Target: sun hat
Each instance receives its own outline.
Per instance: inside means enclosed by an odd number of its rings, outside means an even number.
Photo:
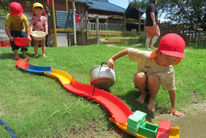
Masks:
[[[41,3],[37,2],[36,1],[33,5],[33,9],[37,7],[39,7],[43,9],[43,5]]]
[[[185,43],[184,39],[180,36],[174,33],[170,33],[165,35],[161,38],[161,39],[158,46],[158,51],[159,51],[163,54],[167,55],[168,56],[183,58],[185,58],[184,51],[185,47]],[[154,58],[156,54],[156,51],[153,51],[150,56],[152,58]]]
[[[17,16],[18,17],[22,15],[23,13],[23,9],[20,3],[16,2],[11,2],[10,5],[10,11],[9,9],[10,14],[14,15],[12,16]]]
[[[158,49],[152,52],[150,56],[150,58],[155,58],[157,55],[157,50],[161,52],[163,54],[169,56],[181,58],[173,65],[175,65],[179,64],[182,58],[185,58],[184,52],[185,46],[185,42],[183,38],[177,34],[173,33],[169,33],[169,34],[164,35],[161,39],[158,46]]]
[[[34,9],[38,7],[42,8],[43,10],[43,14],[45,17],[45,12],[44,8],[42,4],[38,2],[35,2],[33,5],[33,15],[36,15],[34,13]]]

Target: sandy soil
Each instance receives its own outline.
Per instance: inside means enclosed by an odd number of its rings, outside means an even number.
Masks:
[[[173,127],[178,126],[180,127],[180,138],[206,138],[206,101],[205,101],[201,103],[194,103],[189,106],[187,106],[181,111],[185,113],[185,117],[180,118],[180,117],[173,116],[171,117],[168,112],[168,114],[166,113],[162,114],[156,113],[154,114],[154,118],[151,119],[151,122],[158,124],[160,121],[161,120],[167,120],[172,122],[172,125]],[[114,131],[109,131],[103,134],[99,134],[95,132],[95,130],[91,132],[91,131],[85,135],[79,136],[80,135],[66,136],[73,138],[73,137],[84,138],[88,137],[91,138],[132,138],[132,136],[125,133],[115,126]]]

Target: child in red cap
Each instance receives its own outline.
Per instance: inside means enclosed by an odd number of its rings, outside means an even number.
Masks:
[[[31,39],[28,31],[29,29],[29,23],[26,16],[23,14],[23,10],[21,4],[20,4],[16,2],[11,2],[10,5],[10,9],[8,14],[6,18],[5,26],[5,30],[10,40],[11,45],[12,49],[14,52],[15,58],[16,60],[19,59],[18,50],[21,47],[19,47],[16,45],[15,45],[14,41],[13,41],[15,37],[27,37],[30,41]],[[26,53],[27,49],[27,47],[22,47],[21,50],[23,54],[23,58],[25,58],[27,57]],[[23,31],[26,29],[26,32]],[[25,25],[25,29],[24,27]]]
[[[160,42],[157,50],[152,52],[147,51],[143,51],[131,48],[127,48],[110,58],[108,62],[108,66],[113,69],[115,60],[125,55],[128,55],[130,60],[136,61],[138,64],[138,68],[137,72],[134,76],[134,81],[136,88],[138,88],[141,94],[138,98],[137,101],[141,103],[144,103],[145,98],[147,94],[147,90],[150,91],[150,96],[148,106],[148,110],[155,111],[155,101],[156,95],[159,90],[161,85],[163,89],[168,91],[170,96],[171,103],[171,107],[170,114],[182,117],[184,116],[184,114],[176,110],[176,96],[175,77],[175,73],[173,68],[172,65],[176,65],[180,63],[181,59],[185,57],[184,54],[185,42],[182,37],[176,34],[172,33],[168,34],[167,34],[161,38]]]

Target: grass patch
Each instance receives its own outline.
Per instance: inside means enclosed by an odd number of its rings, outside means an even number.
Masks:
[[[0,69],[1,73],[0,86],[0,118],[6,122],[12,129],[18,137],[62,137],[74,134],[80,135],[84,135],[86,131],[95,131],[96,133],[104,135],[105,131],[114,131],[114,126],[108,120],[109,116],[106,110],[96,103],[92,101],[70,93],[61,87],[60,83],[54,79],[44,76],[36,75],[21,71],[15,67],[15,62],[13,59],[13,54],[10,48],[0,48]],[[107,61],[113,54],[123,49],[122,47],[108,47],[101,45],[91,45],[93,46],[73,47],[47,48],[47,52],[48,58],[31,58],[30,62],[35,65],[44,66],[51,66],[55,69],[59,69],[69,73],[77,80],[83,83],[89,84],[89,70],[99,64],[103,61]],[[205,83],[206,75],[205,71],[206,63],[206,59],[205,57],[206,49],[197,49],[189,48],[189,50],[185,52],[186,58],[177,66],[175,66],[176,74],[177,100],[178,109],[180,109],[184,106],[193,102],[191,97],[193,96],[197,97],[197,100],[203,100],[206,96],[206,81]],[[115,68],[117,76],[117,80],[115,84],[111,89],[111,92],[125,102],[133,111],[140,110],[147,112],[147,105],[139,105],[136,101],[138,93],[133,84],[133,76],[137,68],[137,63],[129,61],[128,57],[126,56],[116,62]],[[157,99],[157,112],[164,112],[170,108],[170,102],[168,92],[164,91],[161,89],[158,94]],[[8,132],[0,125],[0,137],[9,137]],[[29,49],[28,55],[33,57],[34,53],[33,49]]]

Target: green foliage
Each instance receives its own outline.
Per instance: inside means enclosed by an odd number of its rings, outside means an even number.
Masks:
[[[206,30],[206,1],[204,0],[169,0],[171,1],[165,0],[158,0],[158,4],[160,9],[164,12],[167,13],[167,17],[173,21],[175,21],[179,23],[188,23],[191,25],[191,29],[201,28],[205,30]]]
[[[129,7],[127,8],[133,7],[138,10],[143,11],[141,12],[145,12],[146,6],[147,8],[148,0],[134,0],[129,3]]]
[[[127,8],[125,12],[125,14],[127,18],[132,18],[137,19],[139,18],[139,14],[143,15],[142,14],[146,11],[147,4],[148,4],[147,0],[135,0],[130,2],[128,7]]]
[[[6,15],[9,8],[9,0],[0,0],[1,3],[0,8],[0,16]]]

